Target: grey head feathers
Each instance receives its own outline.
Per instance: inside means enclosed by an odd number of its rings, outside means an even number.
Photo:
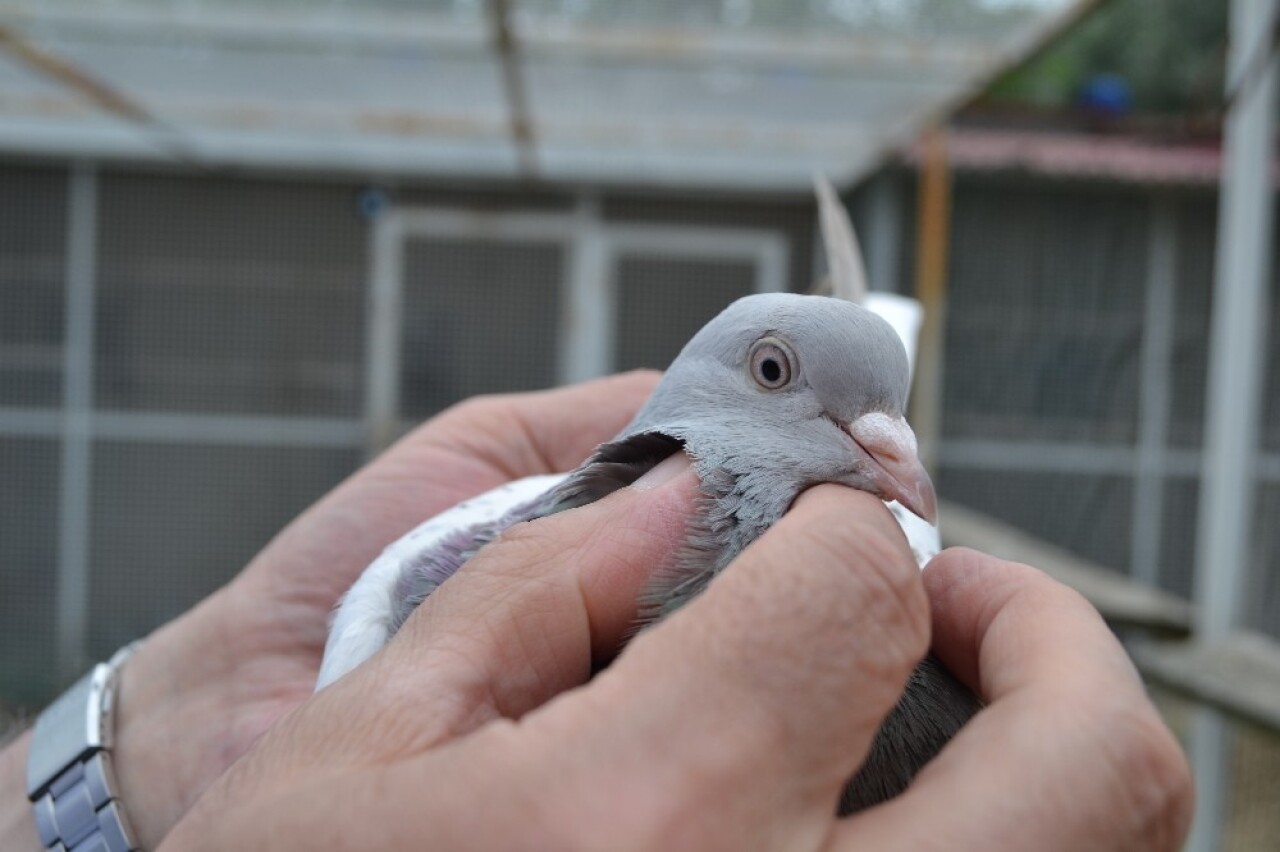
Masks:
[[[652,397],[624,434],[709,416],[742,418],[765,425],[812,417],[820,409],[846,421],[873,409],[901,417],[909,390],[909,369],[903,344],[886,321],[858,305],[834,298],[774,292],[740,298],[702,328],[683,348]],[[786,386],[773,391],[754,381],[748,363],[753,344],[770,335],[789,345],[796,370]]]

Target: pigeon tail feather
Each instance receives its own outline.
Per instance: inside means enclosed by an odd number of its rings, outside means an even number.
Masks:
[[[859,304],[864,303],[869,288],[865,266],[857,237],[846,209],[829,180],[821,172],[814,175],[815,190],[818,198],[820,227],[826,252],[828,267],[828,281],[833,297]]]

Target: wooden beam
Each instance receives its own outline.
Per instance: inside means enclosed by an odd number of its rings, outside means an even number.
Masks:
[[[0,25],[0,50],[28,68],[73,90],[101,109],[150,131],[153,141],[177,160],[190,165],[197,164],[198,158],[189,144],[185,142],[176,128],[150,112],[138,102],[87,70],[71,61],[39,47],[22,37],[20,33],[8,26]]]
[[[944,127],[935,127],[927,131],[922,144],[923,154],[919,173],[916,250],[916,296],[923,308],[923,321],[919,337],[919,352],[910,409],[910,418],[920,446],[920,457],[929,471],[936,471],[936,460],[941,437],[943,352],[946,308],[946,290],[951,208],[951,183]]]
[[[1240,719],[1280,732],[1280,643],[1269,637],[1249,632],[1239,632],[1213,642],[1156,642],[1137,644],[1129,651],[1144,676]]]
[[[513,30],[511,8],[508,0],[489,0],[487,5],[491,31],[491,40],[499,62],[508,114],[510,133],[517,156],[521,176],[529,179],[537,177],[537,163],[533,125],[521,64],[520,48]]]

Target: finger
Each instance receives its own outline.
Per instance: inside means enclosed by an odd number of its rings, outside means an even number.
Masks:
[[[1141,683],[1118,642],[1092,607],[1077,594],[1035,570],[970,551],[950,550],[935,559],[924,573],[933,611],[936,651],[952,669],[979,688],[989,704],[921,774],[903,796],[846,822],[835,837],[837,848],[928,848],[944,838],[947,848],[1026,849],[1176,849],[1187,829],[1191,806],[1190,780],[1184,757],[1143,692]]]
[[[551,770],[580,784],[568,798],[603,810],[618,788],[600,783],[596,764],[608,765],[648,810],[638,822],[665,831],[694,832],[693,848],[742,848],[727,838],[757,847],[802,844],[804,835],[829,831],[840,789],[862,760],[874,734],[928,643],[927,605],[918,572],[901,533],[881,502],[866,494],[832,485],[807,491],[788,515],[739,557],[700,596],[660,625],[637,638],[610,668],[598,676],[574,704],[567,696],[526,719],[549,742],[586,742],[577,752],[596,755],[596,763],[558,766]]]
[[[447,447],[451,452],[465,451],[482,462],[500,477],[499,482],[536,474],[562,472],[579,464],[599,444],[615,436],[634,416],[658,384],[661,374],[650,370],[639,370],[547,391],[476,397],[445,412],[421,436],[423,443]],[[418,439],[413,434],[406,441],[411,443]]]
[[[936,557],[924,573],[935,624],[935,645],[942,661],[990,703],[1023,687],[1039,685],[1046,672],[1037,668],[1050,659],[1076,668],[1072,663],[1087,660],[1094,666],[1105,666],[1108,675],[1140,690],[1141,680],[1127,655],[1095,609],[1074,591],[1030,567],[1001,560],[973,550],[954,547]],[[1063,606],[1062,617],[1039,622],[1044,607],[1035,605],[1046,599]]]
[[[484,548],[415,611],[385,650],[316,697],[349,705],[342,715],[344,727],[356,733],[335,733],[323,759],[333,763],[370,761],[420,751],[497,717],[517,718],[559,692],[587,681],[595,660],[613,655],[636,616],[636,600],[654,568],[674,561],[698,495],[696,476],[683,452],[636,484],[592,505],[511,528]],[[376,707],[366,705],[358,696],[378,694]],[[669,479],[652,488],[655,477]]]

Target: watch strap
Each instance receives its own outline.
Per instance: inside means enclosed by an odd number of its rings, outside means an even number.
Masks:
[[[73,852],[133,852],[138,848],[131,827],[122,810],[111,755],[115,714],[115,694],[121,665],[137,646],[137,641],[121,649],[106,663],[99,664],[41,714],[36,725],[28,761],[28,795],[32,802],[38,835],[46,849]]]
[[[48,791],[33,804],[38,834],[46,849],[92,852],[131,852],[137,848],[132,829],[120,806],[109,752],[102,750],[85,760],[73,764],[58,777]]]

